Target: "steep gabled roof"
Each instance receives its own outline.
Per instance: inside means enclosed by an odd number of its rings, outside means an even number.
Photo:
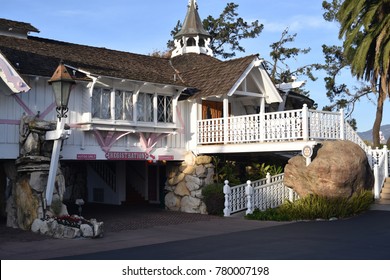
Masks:
[[[172,58],[172,65],[179,71],[181,76],[185,83],[200,90],[198,94],[194,95],[193,98],[202,97],[218,96],[220,95],[227,94],[244,72],[257,57],[256,55],[253,55],[241,58],[225,61],[221,61],[208,55],[187,54]]]
[[[181,86],[198,89],[200,91],[191,98],[217,96],[227,94],[251,63],[256,59],[255,55],[227,61],[221,61],[208,55],[186,54],[170,59],[136,54],[120,51],[69,43],[29,36],[28,40],[0,35],[0,50],[20,74],[50,77],[61,61],[74,67],[98,75],[146,82]]]

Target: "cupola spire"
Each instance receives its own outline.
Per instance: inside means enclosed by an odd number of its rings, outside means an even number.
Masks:
[[[175,35],[174,40],[175,48],[172,53],[172,57],[188,53],[206,54],[212,56],[213,56],[213,52],[209,46],[211,39],[210,35],[204,28],[198,12],[198,5],[196,0],[189,0],[187,13],[182,27],[180,31]]]

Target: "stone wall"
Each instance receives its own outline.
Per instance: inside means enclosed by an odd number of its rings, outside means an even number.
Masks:
[[[207,214],[206,206],[202,200],[202,188],[205,186],[213,183],[214,171],[214,166],[211,162],[212,158],[208,156],[201,156],[195,157],[191,154],[188,154],[185,161],[178,165],[174,165],[168,166],[167,175],[167,180],[165,188],[167,192],[165,199],[165,205],[168,210],[179,211],[189,213],[196,213]]]

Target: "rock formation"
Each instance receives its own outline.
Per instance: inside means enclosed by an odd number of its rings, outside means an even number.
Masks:
[[[214,166],[211,162],[211,157],[207,156],[200,156],[195,158],[192,154],[189,154],[184,162],[180,165],[171,167],[168,173],[168,178],[165,189],[168,192],[165,197],[165,205],[168,210],[179,211],[189,213],[198,213],[205,214],[207,213],[206,206],[202,200],[202,188],[207,185],[213,183],[214,170]]]
[[[329,197],[343,197],[348,198],[355,192],[359,190],[366,189],[371,190],[374,183],[374,178],[365,153],[358,145],[349,141],[343,141],[324,141],[321,146],[313,157],[310,165],[306,166],[306,161],[304,157],[298,156],[291,158],[285,168],[285,173],[284,184],[293,189],[302,197],[312,194]]]

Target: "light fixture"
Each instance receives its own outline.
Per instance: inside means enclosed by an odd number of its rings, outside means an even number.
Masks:
[[[55,98],[57,115],[59,119],[67,117],[69,96],[73,85],[75,84],[75,82],[70,75],[68,71],[62,62],[61,62],[48,82],[53,88]]]

